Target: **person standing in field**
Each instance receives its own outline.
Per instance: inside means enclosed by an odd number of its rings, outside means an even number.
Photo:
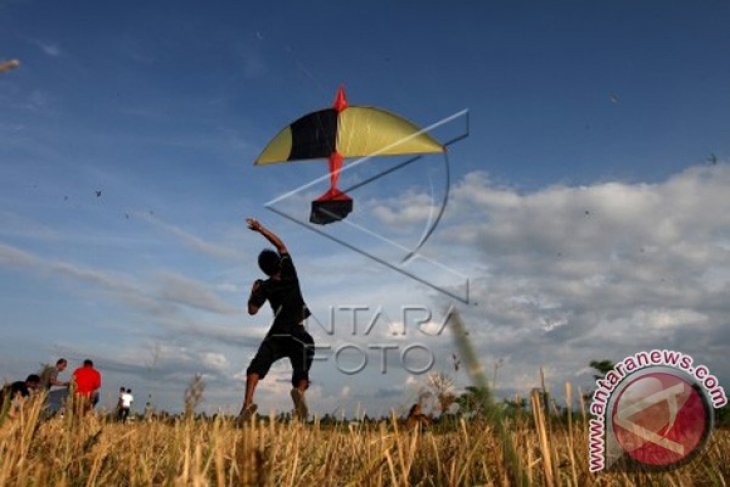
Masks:
[[[44,417],[49,417],[57,412],[62,410],[68,394],[69,381],[62,381],[58,379],[59,374],[66,370],[68,363],[65,358],[59,358],[56,362],[55,366],[49,364],[45,364],[39,374],[41,387],[48,392],[46,400],[46,407],[44,411]],[[53,386],[57,388],[52,390]]]
[[[121,386],[119,390],[118,396],[117,407],[116,405],[117,418],[120,422],[122,419],[122,410],[123,396],[126,392],[125,386]]]
[[[258,265],[268,278],[264,280],[257,279],[253,284],[248,302],[248,311],[250,315],[255,315],[263,304],[268,300],[274,314],[274,319],[272,324],[247,370],[245,396],[239,419],[246,422],[256,411],[258,407],[253,402],[254,392],[259,381],[265,377],[273,363],[282,358],[289,358],[293,369],[291,394],[296,415],[300,420],[306,420],[308,416],[308,409],[305,398],[305,392],[309,386],[309,372],[314,355],[314,340],[304,327],[304,322],[311,314],[303,299],[296,270],[287,248],[280,238],[252,217],[246,220],[249,229],[259,233],[274,246],[277,250],[265,249],[258,256]]]
[[[417,430],[421,432],[425,431],[425,428],[429,426],[431,422],[430,418],[423,413],[420,403],[416,403],[411,407],[406,420],[406,427],[409,431],[413,431]]]
[[[69,384],[68,380],[65,382],[58,380],[58,375],[66,369],[68,364],[66,358],[59,358],[57,361],[55,366],[45,365],[39,374],[42,387],[49,391],[53,386],[62,387],[67,387]]]
[[[132,390],[128,388],[123,392],[121,396],[120,413],[120,421],[124,423],[127,419],[129,415],[130,411],[134,398],[132,394]]]
[[[91,409],[98,403],[99,397],[99,390],[102,384],[101,379],[101,374],[94,367],[93,360],[87,359],[83,361],[83,366],[76,369],[73,373],[72,380],[75,385],[74,396],[77,412],[83,415]]]

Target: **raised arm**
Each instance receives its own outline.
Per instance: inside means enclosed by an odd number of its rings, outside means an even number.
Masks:
[[[279,254],[287,253],[287,249],[285,245],[278,236],[265,227],[257,220],[253,218],[247,218],[246,221],[248,228],[259,233],[267,239],[271,244],[275,246]]]

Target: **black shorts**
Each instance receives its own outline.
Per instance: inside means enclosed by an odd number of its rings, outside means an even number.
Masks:
[[[293,368],[292,379],[292,385],[296,388],[301,380],[309,381],[309,372],[314,356],[314,340],[301,325],[296,325],[302,328],[294,333],[288,334],[269,334],[261,344],[256,355],[247,369],[247,374],[256,373],[261,380],[265,377],[273,363],[280,359],[288,357]]]

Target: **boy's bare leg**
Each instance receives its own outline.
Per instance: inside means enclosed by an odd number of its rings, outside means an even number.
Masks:
[[[308,409],[305,397],[305,392],[310,382],[306,379],[301,379],[291,391],[291,396],[294,403],[295,411],[298,418],[303,421],[306,421],[308,416]]]
[[[246,391],[245,396],[244,405],[249,405],[253,403],[253,396],[257,385],[259,380],[259,375],[255,373],[247,374],[246,387]]]
[[[259,380],[259,375],[254,373],[247,375],[246,384],[245,396],[244,401],[240,415],[243,416],[251,407],[255,407],[253,404],[253,398],[256,386]]]

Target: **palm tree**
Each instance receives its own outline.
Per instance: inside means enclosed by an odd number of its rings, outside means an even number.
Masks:
[[[589,362],[589,366],[599,374],[593,374],[594,380],[599,380],[606,376],[607,373],[612,370],[615,366],[614,362],[608,359],[601,360],[593,360]],[[586,393],[583,394],[583,398],[586,402],[590,403],[592,399],[593,393],[593,389],[589,389]]]
[[[603,378],[608,372],[612,370],[615,366],[614,362],[608,359],[601,360],[594,360],[589,363],[590,367],[596,371],[600,373],[600,375],[593,374],[594,379],[597,380]]]

